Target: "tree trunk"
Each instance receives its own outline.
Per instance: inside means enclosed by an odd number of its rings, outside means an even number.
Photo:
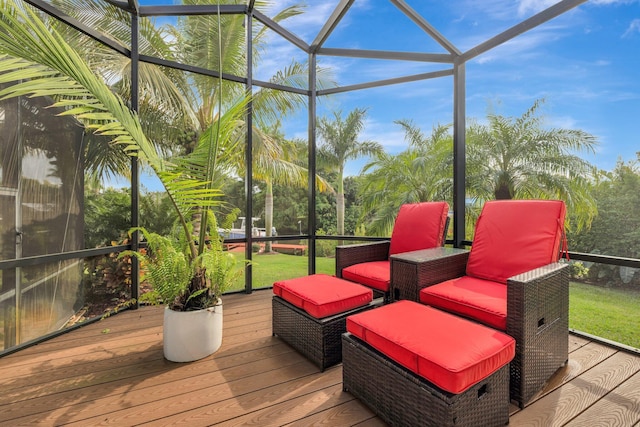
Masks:
[[[337,235],[344,235],[344,224],[345,202],[344,193],[341,192],[337,194]]]
[[[265,213],[265,233],[266,237],[272,237],[273,215],[273,187],[271,181],[267,179],[266,186]],[[272,250],[272,242],[268,241],[265,244],[265,253],[270,253]]]
[[[506,183],[502,182],[497,185],[494,191],[494,195],[497,201],[498,200],[509,200],[513,198],[509,185]]]

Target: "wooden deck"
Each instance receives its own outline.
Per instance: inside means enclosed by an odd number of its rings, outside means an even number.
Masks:
[[[323,373],[271,333],[271,291],[258,291],[251,295],[229,295],[224,298],[225,332],[222,349],[214,355],[194,363],[178,364],[165,361],[162,355],[162,307],[148,307],[122,313],[0,359],[0,425],[141,425],[272,425],[380,426],[385,424],[350,394],[342,391],[340,364]],[[522,411],[513,405],[510,425],[515,426],[640,426],[640,356],[571,335],[570,340],[570,362],[554,378],[537,400]]]

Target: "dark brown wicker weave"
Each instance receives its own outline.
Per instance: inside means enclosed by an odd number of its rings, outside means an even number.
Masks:
[[[347,267],[357,264],[367,262],[388,260],[389,256],[390,241],[375,242],[359,244],[338,246],[336,248],[336,271],[336,277],[342,278],[342,270]],[[389,297],[389,293],[383,295],[383,292],[374,289],[374,296],[384,296],[386,301]]]
[[[568,264],[555,263],[509,278],[507,286],[507,326],[506,333],[516,339],[516,355],[510,366],[510,397],[522,407],[540,390],[557,369],[563,366],[568,359],[568,313],[569,287]],[[391,257],[391,283],[392,293],[400,299],[419,300],[418,295],[421,289],[465,274],[468,252],[451,249],[452,255],[446,257],[447,248],[435,248]]]
[[[405,299],[419,302],[419,291],[425,287],[464,275],[469,254],[468,250],[444,247],[434,248],[410,252],[391,256],[391,275],[390,292],[393,300]]]
[[[360,263],[376,261],[383,261],[389,259],[390,240],[384,241],[367,243],[350,245],[336,246],[336,269],[335,271],[336,277],[342,278],[342,270],[347,267]],[[393,301],[393,297],[390,287],[390,291],[386,293],[374,289],[374,297],[383,296],[385,303]],[[447,216],[444,229],[442,242],[445,242],[450,219]],[[409,254],[422,251],[414,251],[405,253]]]
[[[343,388],[362,401],[391,426],[432,426],[436,427],[459,426],[501,426],[509,423],[509,408],[508,387],[509,377],[507,364],[488,378],[460,394],[452,394],[438,388],[423,378],[412,373],[349,333],[344,333],[343,338]]]
[[[569,264],[554,263],[507,279],[507,334],[516,339],[516,353],[510,369],[510,396],[522,407],[543,387],[545,383],[568,359],[568,321],[569,299]]]
[[[273,336],[277,335],[319,367],[322,371],[326,368],[340,362],[342,357],[342,348],[341,334],[346,331],[346,316],[369,309],[381,304],[382,300],[375,300],[370,304],[350,310],[340,314],[319,319],[311,316],[305,311],[274,295],[272,302],[272,326]]]

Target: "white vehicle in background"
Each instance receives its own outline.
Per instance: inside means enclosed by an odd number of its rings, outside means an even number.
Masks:
[[[229,230],[219,229],[219,233],[226,238],[231,239],[245,238],[246,222],[246,217],[237,217],[241,222],[240,228],[233,228]],[[260,220],[260,217],[251,217],[251,237],[266,237],[266,228],[259,228],[254,226],[254,222]],[[272,227],[272,236],[276,236],[277,234],[275,227]]]

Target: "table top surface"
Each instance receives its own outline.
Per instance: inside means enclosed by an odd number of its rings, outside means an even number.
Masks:
[[[423,262],[427,261],[451,256],[461,254],[468,253],[470,250],[465,249],[446,247],[438,247],[434,248],[425,249],[397,254],[391,256],[390,259],[408,262]]]

